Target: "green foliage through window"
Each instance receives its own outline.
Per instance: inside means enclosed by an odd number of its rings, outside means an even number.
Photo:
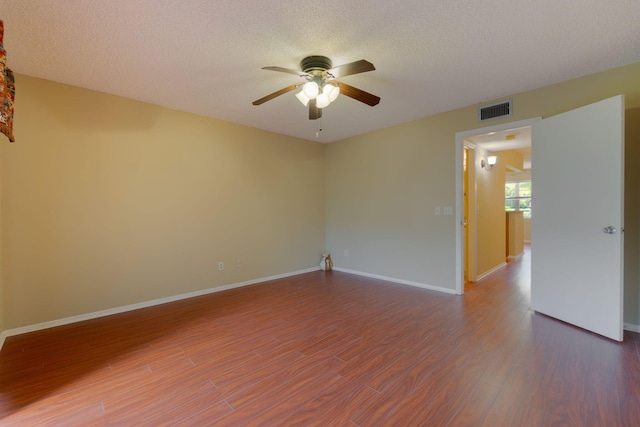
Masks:
[[[532,196],[532,192],[531,181],[524,181],[520,182],[507,182],[505,185],[505,211],[523,211],[523,218],[531,218]]]

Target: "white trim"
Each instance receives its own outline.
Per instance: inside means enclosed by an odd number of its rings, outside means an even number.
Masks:
[[[318,271],[320,267],[314,267],[308,269],[261,278],[233,284],[212,288],[144,302],[90,313],[65,318],[12,329],[6,330],[0,334],[0,350],[5,337],[17,335],[69,324],[93,319],[149,307],[185,299],[204,295],[269,281],[311,272]]]
[[[179,295],[121,307],[66,318],[55,321],[45,322],[29,326],[7,330],[0,332],[0,351],[7,337],[54,327],[83,321],[153,306],[189,298],[223,291],[236,288],[311,272],[319,270],[319,267],[316,267],[294,272],[257,279]],[[334,267],[334,270],[347,273],[421,288],[451,294],[457,294],[454,290],[446,288],[393,278],[346,269],[342,268]],[[624,323],[624,329],[633,332],[640,333],[640,325]],[[485,277],[498,269],[503,267],[506,263],[483,274],[480,278]]]
[[[454,198],[455,208],[454,214],[455,222],[455,253],[454,292],[459,295],[462,295],[464,291],[464,266],[463,261],[464,253],[463,208],[464,204],[463,185],[464,139],[459,132],[456,133],[455,156],[455,200]]]
[[[500,264],[493,268],[483,273],[477,277],[477,281],[478,281],[486,277],[500,269],[508,265],[507,264],[506,262],[501,264]]]
[[[640,333],[640,325],[625,323],[624,324],[624,330],[631,331],[631,332]]]
[[[455,216],[456,223],[455,254],[456,259],[455,264],[455,293],[460,295],[464,293],[464,272],[462,258],[464,255],[464,233],[462,232],[463,196],[462,192],[463,174],[463,153],[464,139],[472,136],[484,134],[491,132],[497,132],[529,126],[543,118],[541,117],[535,117],[533,118],[511,122],[498,125],[488,126],[466,131],[457,132],[455,135]],[[477,276],[477,281],[481,278]]]
[[[450,289],[442,287],[425,284],[417,282],[409,281],[402,279],[395,278],[374,274],[367,273],[338,267],[334,267],[333,270],[337,271],[361,276],[371,278],[378,279],[400,284],[406,285],[449,294],[455,294],[455,290]]]
[[[463,281],[470,281],[473,282],[477,280],[477,252],[475,249],[477,245],[477,198],[476,169],[476,154],[477,145],[463,139],[463,154],[462,158],[467,167],[467,180],[468,194],[466,198],[462,192],[461,218],[460,222],[461,242],[462,242],[460,260],[463,278]],[[465,231],[464,220],[464,208],[465,198],[469,204],[467,208],[468,214],[466,227],[469,229]],[[465,171],[462,167],[462,180],[460,190],[461,192],[465,186],[464,179]],[[464,150],[467,150],[466,160],[465,162]],[[468,242],[465,242],[465,234],[467,234]],[[463,273],[466,267],[466,280]],[[463,287],[458,294],[463,294]],[[468,259],[464,259],[464,255],[468,255]],[[467,251],[467,246],[468,244],[469,250]]]

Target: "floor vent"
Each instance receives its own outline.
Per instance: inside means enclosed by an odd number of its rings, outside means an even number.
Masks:
[[[479,108],[479,121],[481,122],[490,120],[500,118],[508,117],[512,115],[512,100],[502,102],[484,106]]]

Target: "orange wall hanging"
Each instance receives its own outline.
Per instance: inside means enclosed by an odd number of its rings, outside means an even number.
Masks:
[[[15,82],[13,72],[6,65],[6,51],[3,46],[3,40],[4,30],[3,21],[0,19],[0,131],[8,137],[10,142],[14,142],[13,127],[14,102],[15,96]]]

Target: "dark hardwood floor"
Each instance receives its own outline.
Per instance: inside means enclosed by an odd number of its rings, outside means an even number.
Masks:
[[[8,338],[0,354],[0,425],[26,426],[47,425],[224,426],[546,426],[557,425],[596,426],[640,426],[640,336],[628,332],[622,345],[530,311],[528,253],[478,283],[467,286],[465,296],[456,296],[335,272],[316,272],[127,313]]]

